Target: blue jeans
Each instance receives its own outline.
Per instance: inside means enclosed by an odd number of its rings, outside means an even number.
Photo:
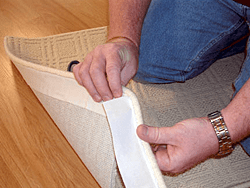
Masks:
[[[250,8],[230,0],[190,0],[186,1],[180,0],[174,0],[170,1],[162,0],[152,0],[144,22],[141,37],[139,64],[139,69],[133,80],[144,83],[162,83],[183,82],[198,75],[208,68],[212,63],[219,59],[233,55],[242,52],[247,48],[247,55],[240,73],[234,83],[237,93],[250,77],[250,47],[249,38],[245,36],[249,35]],[[241,143],[247,153],[250,154],[250,137],[244,140]]]

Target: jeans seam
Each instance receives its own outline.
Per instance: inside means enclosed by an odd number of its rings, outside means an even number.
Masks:
[[[245,23],[245,20],[240,19],[234,26],[227,31],[223,32],[220,34],[215,38],[208,43],[203,49],[199,51],[197,55],[191,60],[189,64],[185,70],[185,71],[189,71],[193,69],[192,68],[193,64],[197,63],[205,53],[221,40],[226,36],[236,30],[244,23]],[[208,62],[214,61],[212,60]]]

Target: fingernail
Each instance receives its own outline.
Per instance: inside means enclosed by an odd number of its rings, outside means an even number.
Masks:
[[[94,95],[94,97],[93,97],[96,102],[100,102],[102,100],[100,96],[98,95]]]
[[[112,99],[108,96],[104,96],[103,99],[105,101],[111,100]]]
[[[142,134],[145,136],[149,135],[148,134],[148,127],[144,125],[142,127]]]
[[[119,92],[114,92],[113,94],[115,98],[118,98],[122,96],[123,95]]]

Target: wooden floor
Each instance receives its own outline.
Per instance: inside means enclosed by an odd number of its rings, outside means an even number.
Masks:
[[[6,55],[3,46],[3,40],[4,36],[18,36],[31,38],[51,35],[102,26],[108,25],[108,4],[107,0],[0,0],[0,71],[0,188],[17,188],[21,187],[26,188],[33,187],[37,188],[76,187],[89,188],[100,187],[94,179],[60,132],[30,89],[26,84],[17,70],[10,61]]]

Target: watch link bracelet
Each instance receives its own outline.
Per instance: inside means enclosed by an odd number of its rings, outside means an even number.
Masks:
[[[230,154],[233,150],[231,138],[223,117],[221,113],[222,112],[216,111],[208,115],[208,117],[210,120],[211,124],[212,124],[219,142],[219,152],[214,156],[217,157],[222,157]]]

